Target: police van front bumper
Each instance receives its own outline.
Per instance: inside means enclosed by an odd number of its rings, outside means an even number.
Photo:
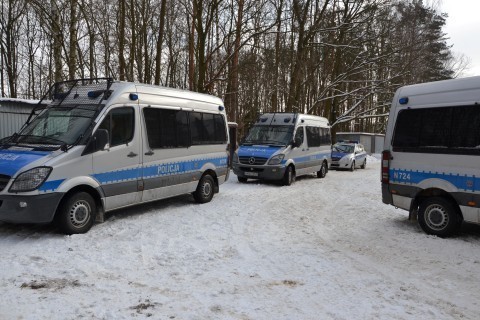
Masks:
[[[238,177],[245,178],[253,179],[270,180],[281,180],[285,173],[285,166],[280,165],[276,166],[251,166],[242,164],[234,163],[233,166],[233,171]]]
[[[47,194],[35,195],[31,196],[11,195],[0,195],[0,221],[11,223],[48,223],[52,221],[57,208],[64,193],[49,193]]]
[[[268,165],[270,166],[262,165],[258,166],[252,165],[246,165],[237,163],[233,163],[233,170],[235,174],[239,177],[244,178],[258,179],[265,180],[281,180],[284,175],[286,167],[281,165]]]

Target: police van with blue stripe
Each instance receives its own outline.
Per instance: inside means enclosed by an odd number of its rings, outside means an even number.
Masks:
[[[115,81],[106,78],[74,80],[55,84],[46,96],[52,102],[44,109],[34,110],[35,116],[30,118],[19,133],[0,141],[0,221],[16,223],[47,223],[55,221],[63,232],[70,234],[87,232],[95,221],[103,221],[105,212],[129,206],[192,192],[196,201],[200,203],[209,202],[218,190],[220,185],[228,179],[228,133],[226,115],[221,99],[208,95],[149,85]]]
[[[268,113],[260,116],[255,124],[250,128],[249,132],[234,155],[233,160],[233,170],[240,182],[245,182],[249,179],[256,179],[280,181],[285,185],[291,185],[297,176],[315,174],[320,178],[326,177],[331,161],[331,140],[330,127],[326,118],[317,116],[293,113]]]
[[[426,233],[444,237],[455,233],[463,222],[480,224],[480,77],[467,78],[441,81],[407,86],[398,89],[394,97],[389,116],[385,139],[385,149],[382,154],[382,194],[383,202],[409,211],[411,218],[416,216],[421,227]]]

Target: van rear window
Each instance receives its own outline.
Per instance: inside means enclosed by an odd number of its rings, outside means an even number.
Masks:
[[[480,106],[459,106],[457,107],[427,108],[417,109],[409,109],[401,110],[398,115],[392,143],[394,151],[403,152],[439,153],[452,154],[480,154]]]

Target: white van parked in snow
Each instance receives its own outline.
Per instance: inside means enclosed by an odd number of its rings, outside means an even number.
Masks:
[[[323,178],[327,174],[331,161],[331,140],[330,127],[326,118],[311,115],[292,113],[269,113],[261,115],[239,147],[233,158],[233,170],[240,182],[245,182],[249,179],[278,180],[283,181],[283,185],[289,185],[294,182],[296,176],[316,173],[318,178]]]
[[[218,98],[208,95],[148,85],[113,81],[109,79],[87,79],[54,84],[51,91],[51,104],[23,128],[19,133],[0,141],[0,221],[19,223],[47,223],[55,220],[62,231],[68,234],[88,232],[95,220],[103,221],[104,212],[137,204],[192,192],[196,201],[202,203],[210,201],[219,187],[228,177],[228,134],[226,117],[222,101]]]
[[[462,221],[480,224],[480,77],[473,77],[406,86],[397,90],[392,103],[385,139],[385,150],[382,155],[382,196],[383,202],[409,211],[411,217],[417,214],[420,226],[427,233],[442,236],[449,236],[458,229]]]

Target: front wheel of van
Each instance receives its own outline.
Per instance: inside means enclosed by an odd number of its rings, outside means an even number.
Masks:
[[[355,169],[355,161],[353,161],[351,166],[350,170],[352,173]]]
[[[206,203],[211,201],[213,197],[214,193],[215,185],[214,180],[212,176],[208,174],[205,174],[201,179],[199,183],[195,192],[193,192],[193,196],[196,202],[199,203]]]
[[[319,171],[317,173],[317,177],[320,178],[324,178],[326,175],[328,170],[327,166],[325,162],[323,162],[321,167]]]
[[[288,166],[285,172],[283,179],[283,185],[288,186],[289,186],[294,183],[296,178],[295,173],[295,172],[292,165]]]
[[[61,232],[68,234],[77,234],[86,233],[93,225],[97,208],[94,200],[92,196],[85,192],[79,192],[71,195],[62,202],[55,217],[57,225]]]
[[[461,224],[461,217],[458,208],[450,201],[444,198],[438,197],[432,197],[423,201],[420,205],[418,215],[418,221],[420,226],[427,234],[436,235],[440,237],[446,237],[455,233],[459,228]]]

